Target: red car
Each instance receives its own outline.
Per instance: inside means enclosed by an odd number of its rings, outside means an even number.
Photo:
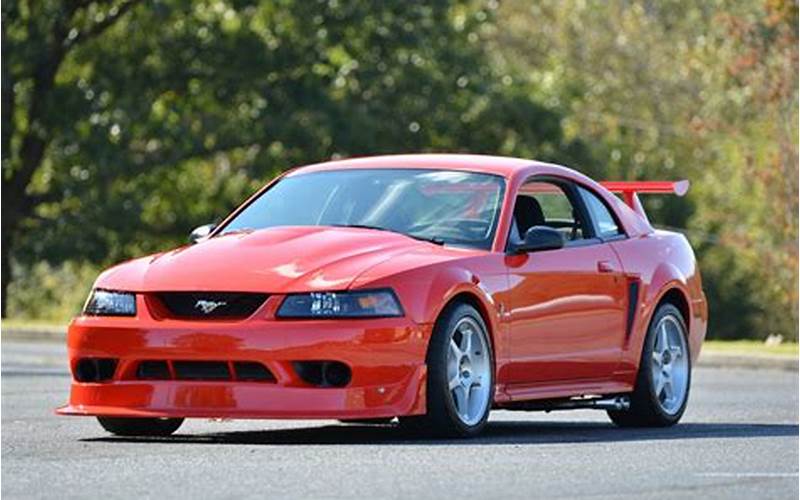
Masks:
[[[57,410],[62,415],[96,416],[103,428],[118,435],[168,435],[191,417],[335,419],[346,421],[382,421],[399,417],[401,425],[440,435],[474,436],[485,426],[491,408],[515,410],[602,409],[620,426],[669,426],[679,421],[688,401],[692,363],[700,352],[709,316],[694,253],[683,235],[651,228],[636,193],[685,193],[688,182],[598,182],[565,167],[528,160],[468,155],[402,155],[335,161],[291,170],[271,182],[216,226],[203,226],[193,233],[194,244],[117,265],[100,275],[81,315],[68,327],[68,355],[73,379],[69,404]]]

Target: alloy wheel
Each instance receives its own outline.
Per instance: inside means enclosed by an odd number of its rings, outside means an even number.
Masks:
[[[674,415],[680,410],[688,393],[689,367],[688,351],[682,326],[674,316],[667,315],[660,320],[656,327],[656,334],[652,351],[652,357],[651,366],[653,391],[662,410],[667,414]]]
[[[447,358],[447,370],[448,390],[458,417],[464,425],[476,425],[485,415],[491,392],[491,363],[487,337],[483,328],[472,317],[463,317],[457,322],[450,335]]]

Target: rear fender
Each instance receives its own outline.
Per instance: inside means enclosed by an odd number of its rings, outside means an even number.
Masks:
[[[644,341],[651,321],[661,300],[667,292],[673,289],[679,290],[689,302],[690,296],[686,278],[676,266],[670,263],[662,263],[656,269],[649,281],[643,283],[643,289],[633,326],[631,337],[627,343],[627,348],[623,356],[621,369],[636,372],[638,368]],[[687,329],[691,326],[687,323]]]

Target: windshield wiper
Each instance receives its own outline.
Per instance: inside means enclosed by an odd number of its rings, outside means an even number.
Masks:
[[[332,227],[358,228],[365,229],[371,229],[376,230],[394,232],[398,232],[383,227],[371,225],[363,224],[331,224]]]
[[[415,239],[420,241],[424,241],[441,246],[445,244],[444,240],[434,237],[427,237],[410,234],[384,227],[364,224],[331,224],[331,226],[336,227],[356,228],[377,230],[391,232]]]
[[[445,245],[445,241],[443,239],[435,237],[427,237],[416,235],[404,233],[399,233],[414,239],[431,243],[442,246]]]

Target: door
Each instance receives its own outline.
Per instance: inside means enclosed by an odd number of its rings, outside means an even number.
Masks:
[[[504,377],[507,384],[532,385],[547,383],[605,379],[611,377],[619,362],[625,334],[626,308],[626,284],[621,263],[613,250],[598,231],[590,215],[590,209],[578,187],[566,180],[537,178],[523,185],[517,198],[510,244],[522,238],[526,230],[535,225],[549,226],[561,231],[565,239],[564,248],[516,255],[510,252],[506,259],[511,288],[511,309],[509,343],[511,360]]]

